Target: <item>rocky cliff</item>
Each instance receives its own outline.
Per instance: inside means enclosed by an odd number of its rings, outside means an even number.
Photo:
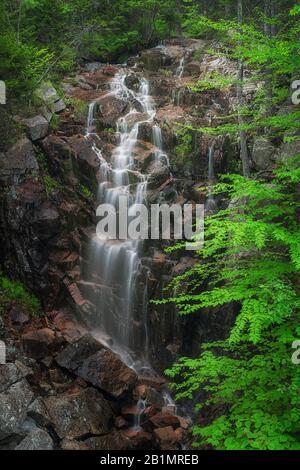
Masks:
[[[1,266],[12,278],[19,279],[42,300],[45,316],[33,319],[12,302],[4,306],[1,334],[7,345],[7,364],[0,366],[0,447],[5,448],[30,449],[108,449],[147,448],[178,449],[188,441],[188,422],[177,415],[167,398],[164,380],[158,376],[181,353],[195,353],[200,342],[221,336],[235,311],[202,313],[185,319],[179,317],[173,306],[156,306],[149,301],[164,295],[163,290],[174,275],[179,274],[194,263],[193,253],[165,254],[166,241],[147,241],[143,247],[134,293],[135,307],[129,329],[135,340],[135,355],[144,346],[137,332],[146,321],[148,352],[152,373],[134,372],[113,350],[113,338],[108,338],[105,346],[95,338],[95,319],[101,284],[97,277],[87,279],[91,261],[89,249],[96,225],[95,211],[103,161],[109,164],[117,144],[116,123],[134,106],[131,126],[139,121],[138,134],[133,153],[135,169],[147,175],[147,201],[161,203],[206,203],[209,164],[212,175],[240,167],[236,145],[227,136],[211,137],[192,130],[186,139],[180,124],[189,125],[194,128],[208,127],[234,111],[237,105],[234,87],[193,93],[191,85],[211,71],[217,71],[223,75],[235,73],[237,65],[230,61],[208,53],[212,43],[196,40],[174,40],[152,49],[143,51],[124,65],[85,64],[71,77],[66,77],[61,85],[64,92],[63,101],[50,84],[43,84],[37,92],[37,115],[29,117],[13,116],[19,130],[14,142],[0,154],[1,207],[0,232],[2,241]],[[147,79],[156,111],[153,121],[145,119],[139,102],[133,102],[135,94],[128,100],[109,92],[113,78],[120,72],[126,75],[126,89],[137,92],[143,78]],[[267,171],[280,155],[295,153],[285,144],[279,148],[265,137],[253,142],[252,165],[258,171]],[[94,139],[86,138],[87,117],[90,103],[96,103],[92,132],[97,136],[96,149]],[[160,148],[166,154],[166,161],[158,165],[153,157]],[[155,125],[159,130],[160,144],[152,138]],[[245,88],[246,98],[250,100],[256,89]],[[147,302],[147,315],[141,316],[141,306]]]

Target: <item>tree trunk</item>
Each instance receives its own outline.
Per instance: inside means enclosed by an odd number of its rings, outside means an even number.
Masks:
[[[247,136],[245,131],[243,128],[245,122],[243,114],[243,109],[245,104],[243,94],[244,68],[243,60],[241,57],[238,62],[238,72],[237,77],[238,81],[237,88],[238,108],[239,106],[238,115],[239,128],[240,148],[240,157],[242,162],[243,170],[243,174],[245,177],[249,177],[250,173],[249,158],[247,146]],[[238,22],[240,26],[243,24],[243,0],[238,0]]]

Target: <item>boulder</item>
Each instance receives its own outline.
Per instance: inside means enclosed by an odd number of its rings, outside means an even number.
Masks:
[[[133,448],[136,449],[143,450],[148,449],[152,449],[152,435],[142,430],[136,430],[130,429],[123,432],[123,435],[130,439],[130,442]]]
[[[252,159],[256,170],[261,171],[270,168],[273,164],[276,159],[276,152],[277,152],[276,148],[268,139],[263,137],[258,137],[254,142],[252,153]]]
[[[47,432],[41,429],[37,428],[31,431],[20,443],[14,450],[27,450],[25,451],[34,450],[53,450],[54,445],[52,439]]]
[[[0,394],[0,440],[13,435],[22,435],[25,433],[21,429],[22,424],[26,417],[27,409],[33,397],[33,393],[29,385],[25,379],[23,379],[12,385]]]
[[[53,106],[54,106],[54,111],[55,113],[59,113],[63,111],[66,107],[66,106],[63,100],[61,99],[59,99],[59,100],[55,102]]]
[[[24,326],[25,324],[29,323],[30,319],[28,313],[18,307],[14,307],[10,310],[9,315],[9,320],[12,325],[20,326]]]
[[[45,137],[48,133],[49,128],[49,124],[46,118],[41,115],[39,115],[32,118],[28,119],[25,120],[25,125],[27,126],[28,134],[30,138],[32,141],[36,141],[41,139]]]
[[[56,432],[61,439],[67,438],[72,439],[79,438],[87,434],[103,434],[109,432],[113,418],[113,413],[111,408],[100,392],[92,388],[88,388],[70,395],[62,395],[49,397],[45,400],[45,404],[52,423]]]
[[[17,361],[14,363],[9,363],[0,365],[0,393],[1,393],[8,389],[12,385],[20,381],[24,378],[31,374],[31,370],[21,363]]]
[[[150,190],[160,188],[165,182],[169,180],[170,176],[170,170],[168,166],[164,165],[159,162],[155,162],[147,169],[150,173],[148,180],[148,187]]]
[[[136,92],[139,90],[140,84],[139,78],[136,75],[132,74],[131,75],[127,75],[125,79],[125,85],[130,89],[135,91]]]
[[[21,340],[22,342],[22,347],[25,354],[35,359],[41,359],[51,355],[58,350],[60,344],[59,339],[56,335],[51,329],[47,328],[43,328],[43,329],[31,331],[23,335]]]
[[[61,367],[65,368],[100,389],[111,395],[115,398],[120,398],[129,390],[134,387],[137,381],[137,376],[135,372],[121,361],[120,357],[104,346],[90,335],[86,335],[77,341],[67,346],[58,356],[56,360]]]
[[[118,97],[113,94],[107,94],[99,99],[99,104],[98,108],[100,116],[100,120],[103,127],[115,127],[116,122],[125,112],[128,106],[127,102]]]
[[[34,93],[35,97],[45,105],[52,113],[56,113],[60,112],[65,109],[65,105],[63,101],[59,96],[56,90],[52,85],[52,84],[48,82],[44,82],[36,89]]]
[[[27,414],[29,418],[33,419],[39,426],[45,427],[49,426],[50,422],[50,418],[43,400],[41,397],[37,397],[30,405],[28,408]]]
[[[38,164],[33,146],[29,139],[27,137],[23,137],[15,143],[7,152],[6,154],[0,152],[0,180],[5,180],[8,178],[16,178],[27,173],[38,170]]]
[[[150,418],[149,420],[151,424],[155,428],[159,428],[170,427],[170,426],[174,429],[180,427],[180,421],[178,417],[173,414],[169,412],[165,411],[166,412],[162,412],[158,413]]]
[[[177,450],[181,447],[179,446],[180,442],[180,435],[170,426],[168,427],[167,427],[155,429],[154,434],[162,450]]]

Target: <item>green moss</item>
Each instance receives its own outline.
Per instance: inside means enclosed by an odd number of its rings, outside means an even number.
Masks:
[[[93,198],[93,194],[87,187],[83,185],[79,185],[79,190],[84,197],[91,199]]]
[[[48,196],[52,194],[53,191],[58,190],[63,190],[63,186],[59,183],[53,178],[49,175],[44,175],[43,178],[43,182],[45,190]]]
[[[76,121],[81,121],[85,122],[86,120],[87,115],[88,111],[88,107],[87,103],[77,98],[68,98],[70,99],[65,100],[66,105],[72,107],[74,111],[74,116]]]
[[[51,131],[55,131],[59,129],[61,122],[61,120],[59,116],[60,115],[54,114],[53,113],[52,118],[50,123],[50,127]]]
[[[178,143],[175,148],[176,162],[179,163],[183,163],[191,154],[193,149],[192,144],[193,138],[191,133],[186,129],[178,129],[176,132],[177,141]]]
[[[41,306],[39,301],[36,296],[28,292],[28,290],[20,282],[12,281],[7,277],[0,275],[0,294],[2,302],[4,303],[8,301],[17,303],[19,306],[24,308],[30,312],[32,316],[37,316],[41,314]]]

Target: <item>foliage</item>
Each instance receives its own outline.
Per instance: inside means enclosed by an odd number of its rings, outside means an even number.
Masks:
[[[92,199],[93,198],[93,194],[86,186],[81,184],[79,187],[79,190],[83,196],[89,199]]]
[[[233,204],[206,220],[206,239],[203,249],[199,251],[199,262],[172,282],[177,296],[160,302],[174,301],[183,315],[206,308],[218,307],[221,311],[232,304],[239,305],[239,312],[227,340],[204,345],[199,359],[183,358],[167,372],[168,376],[178,380],[174,384],[178,399],[190,398],[200,389],[206,398],[197,406],[207,423],[202,426],[194,425],[195,446],[208,445],[218,449],[278,449],[300,449],[300,402],[299,397],[300,369],[291,362],[291,344],[300,335],[299,298],[300,244],[299,209],[300,155],[283,163],[275,173],[271,183],[246,179],[239,175],[227,175],[215,189],[218,194],[227,194]]]
[[[187,157],[191,154],[192,150],[192,145],[193,139],[192,134],[187,128],[179,127],[178,127],[176,131],[177,144],[175,148],[176,155],[176,159],[177,163],[178,161],[182,162]]]
[[[34,316],[41,314],[41,306],[39,301],[33,294],[29,293],[25,287],[21,283],[10,280],[7,276],[0,275],[0,293],[2,297],[5,301],[9,301],[14,302],[26,309]]]

